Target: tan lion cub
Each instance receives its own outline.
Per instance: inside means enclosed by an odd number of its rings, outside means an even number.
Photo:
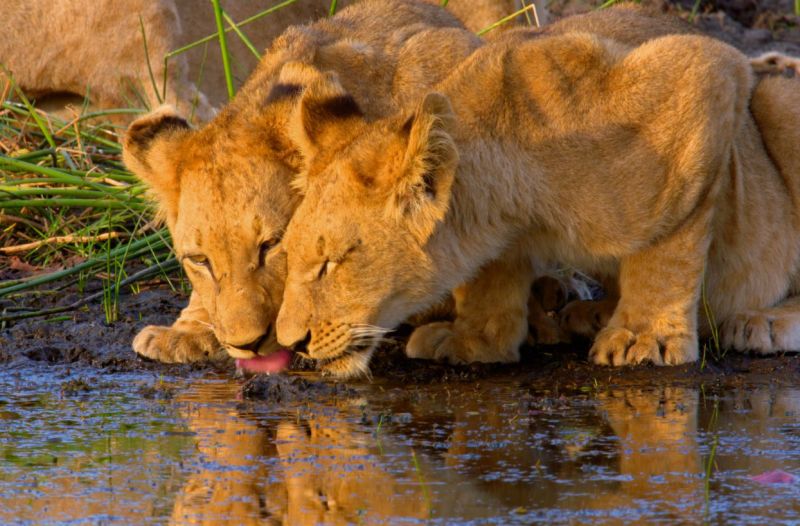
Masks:
[[[377,339],[390,329],[453,290],[458,319],[417,328],[406,348],[410,356],[464,362],[514,362],[525,334],[526,295],[533,275],[532,259],[562,261],[584,269],[619,273],[621,298],[612,318],[596,338],[590,354],[595,363],[620,365],[650,361],[659,364],[681,364],[698,357],[698,301],[705,268],[711,305],[721,322],[781,302],[795,282],[800,254],[793,197],[797,197],[798,155],[772,162],[748,109],[753,84],[749,60],[730,46],[702,36],[665,36],[635,48],[585,33],[535,37],[522,33],[477,51],[421,102],[413,115],[369,123],[352,110],[346,125],[334,119],[307,127],[309,89],[296,109],[291,130],[308,164],[297,184],[306,194],[287,229],[288,276],[277,325],[279,343],[293,345],[305,340],[308,354],[349,376],[364,371]],[[795,326],[771,325],[772,346],[800,345],[800,318]],[[779,147],[800,140],[800,131],[784,126],[785,139],[774,139]],[[345,93],[335,82],[314,88]],[[759,99],[767,107],[780,98],[766,94]],[[796,103],[783,111],[800,112]]]

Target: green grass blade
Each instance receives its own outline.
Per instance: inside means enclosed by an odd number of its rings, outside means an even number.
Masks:
[[[28,114],[33,118],[45,139],[52,149],[56,150],[57,147],[54,139],[50,131],[41,118],[37,110],[33,106],[25,94],[19,87],[10,71],[9,71],[2,65],[5,74],[10,80],[14,90],[28,111]]]
[[[108,257],[117,258],[128,252],[128,258],[135,258],[148,253],[152,250],[166,249],[166,244],[163,239],[164,233],[156,232],[124,246],[118,247],[99,257],[95,257],[67,269],[16,282],[8,286],[0,282],[0,297],[6,296],[13,293],[31,289],[38,286],[54,282],[84,272],[104,268]]]
[[[255,57],[255,58],[260,60],[261,56],[255,47],[249,39],[241,30],[229,16],[228,14],[223,11],[222,14],[224,19],[229,25],[231,29],[235,32],[242,42],[251,52]]]
[[[689,15],[688,20],[691,24],[693,22],[699,11],[701,0],[696,0]]]
[[[146,33],[141,15],[139,17],[141,34],[143,39],[143,45],[146,63],[150,80],[152,85],[153,91],[159,103],[162,104],[164,99],[157,86],[150,59]]]
[[[225,30],[223,26],[223,22],[222,11],[219,0],[211,0],[213,6],[218,35],[218,39],[220,47],[226,84],[229,100],[233,99],[235,95],[235,91],[233,83],[233,79],[230,62],[230,57],[227,45]]]
[[[479,37],[507,23],[517,17],[525,13],[533,7],[533,5],[529,5],[497,21],[476,33]]]
[[[124,209],[140,211],[150,210],[150,205],[121,200],[88,199],[72,198],[53,198],[51,199],[44,199],[28,200],[12,199],[0,201],[0,209],[41,208],[61,207],[78,208],[101,208]]]
[[[104,197],[104,193],[92,190],[86,190],[71,188],[21,188],[11,185],[0,185],[0,194],[6,194],[17,199],[28,196],[57,195],[68,197],[87,199],[100,199]],[[0,198],[0,208],[4,207],[4,201]]]
[[[262,18],[280,9],[299,1],[297,0],[286,0],[278,4],[247,18],[239,23],[235,24],[238,29],[246,25]],[[171,51],[165,55],[165,60],[188,51],[198,46],[212,41],[218,37],[218,33],[215,33]],[[224,32],[228,32],[234,30],[231,28],[227,28]]]
[[[618,2],[620,0],[607,0],[596,9],[600,10],[598,9],[604,9],[612,6]]]
[[[5,167],[12,167],[32,173],[43,175],[48,177],[54,182],[70,185],[81,186],[86,186],[102,192],[110,196],[115,196],[116,192],[112,190],[108,187],[97,183],[80,176],[69,174],[54,168],[45,167],[1,155],[0,156],[0,168]]]

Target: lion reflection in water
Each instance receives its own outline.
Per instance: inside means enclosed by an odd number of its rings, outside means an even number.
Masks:
[[[434,517],[473,518],[494,516],[515,509],[547,514],[547,510],[582,510],[600,518],[613,518],[618,509],[641,515],[640,502],[648,500],[647,512],[670,521],[683,522],[701,519],[704,508],[704,480],[710,437],[716,432],[737,432],[754,441],[753,447],[775,448],[791,439],[775,419],[800,411],[800,390],[753,391],[715,402],[697,387],[613,388],[582,399],[569,399],[567,406],[538,411],[535,395],[499,396],[493,390],[462,388],[424,393],[431,403],[420,405],[411,394],[380,405],[380,412],[411,416],[378,426],[378,411],[362,399],[342,399],[335,403],[296,406],[277,422],[245,413],[246,404],[212,405],[207,400],[234,400],[236,385],[220,385],[184,395],[181,405],[190,429],[196,433],[200,470],[190,476],[175,502],[172,524],[293,524],[414,523]],[[749,475],[780,467],[776,458],[725,454],[722,450],[715,459],[715,471],[743,470]]]
[[[423,488],[406,483],[416,479],[412,462],[405,473],[387,472],[381,465],[379,454],[396,454],[400,452],[389,441],[378,446],[368,428],[348,422],[347,413],[358,414],[352,401],[344,402],[336,419],[324,416],[334,408],[324,408],[310,417],[290,416],[270,429],[247,417],[240,415],[235,406],[208,405],[205,400],[235,399],[237,386],[215,386],[216,393],[203,392],[194,402],[187,402],[185,413],[190,429],[197,433],[201,470],[191,476],[175,503],[172,524],[218,524],[226,521],[242,524],[349,524],[363,522],[385,522],[396,516],[421,519],[431,515]]]

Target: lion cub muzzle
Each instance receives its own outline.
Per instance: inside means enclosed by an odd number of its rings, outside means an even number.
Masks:
[[[260,335],[247,341],[247,340],[239,341],[230,339],[222,340],[221,342],[228,352],[233,358],[243,359],[252,358],[259,355],[271,354],[278,346],[275,340],[272,328],[272,324],[269,324],[264,332]]]
[[[387,331],[374,327],[345,323],[322,322],[313,326],[306,333],[304,338],[293,343],[291,349],[305,358],[315,361],[318,369],[325,373],[344,378],[359,376],[368,374],[368,363],[374,349]]]

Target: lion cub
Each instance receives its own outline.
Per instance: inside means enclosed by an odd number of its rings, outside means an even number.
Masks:
[[[369,123],[354,105],[343,119],[334,118],[306,126],[316,90],[347,94],[334,80],[307,90],[295,110],[290,131],[306,160],[306,169],[294,184],[306,194],[285,233],[288,276],[276,327],[282,345],[304,344],[309,355],[352,375],[364,370],[376,343],[384,333],[452,291],[456,301],[456,321],[424,325],[415,331],[406,347],[408,356],[464,362],[514,362],[525,333],[526,300],[536,261],[561,261],[587,270],[619,274],[620,300],[607,326],[596,337],[590,355],[597,364],[682,364],[698,358],[698,304],[704,279],[710,307],[731,336],[726,342],[738,349],[800,349],[800,308],[791,296],[798,282],[800,159],[792,145],[800,142],[800,94],[777,84],[762,83],[748,112],[754,82],[747,57],[717,40],[691,35],[665,36],[636,47],[578,32],[528,38],[524,32],[480,49],[420,102],[415,113]]]

